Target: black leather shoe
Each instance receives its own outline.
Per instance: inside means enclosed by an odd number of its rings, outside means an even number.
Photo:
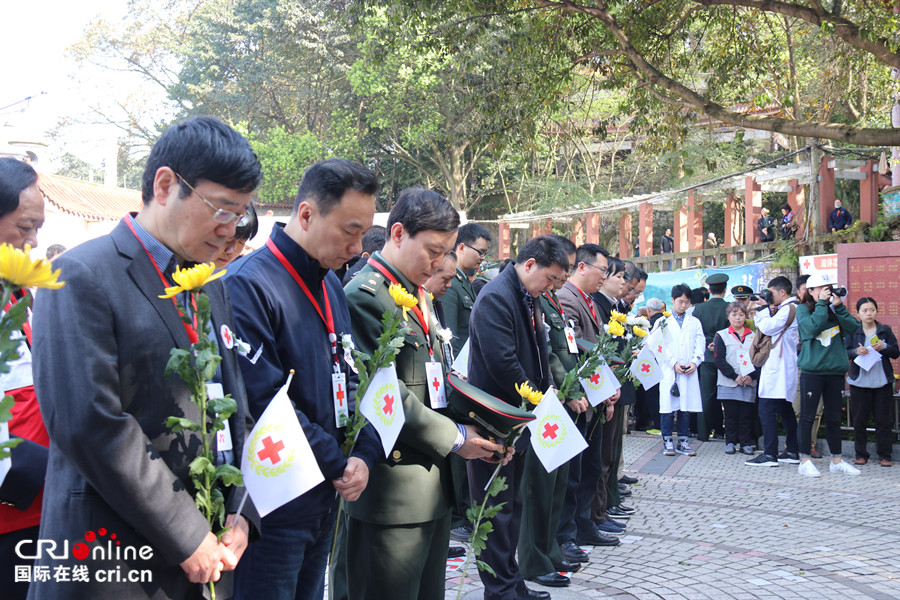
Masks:
[[[627,497],[632,496],[632,492],[628,489],[626,485],[622,484],[623,485],[619,485],[619,493],[620,497]]]
[[[556,572],[552,572],[547,574],[527,579],[530,581],[546,587],[565,587],[569,586],[571,582],[569,578]]]
[[[554,569],[555,568],[557,572],[564,572],[573,573],[578,572],[581,568],[581,562],[572,562],[565,560],[559,563],[554,564]]]
[[[533,590],[526,587],[524,592],[518,592],[517,600],[550,600],[550,593],[545,591]]]
[[[617,507],[619,509],[632,515],[635,511],[635,509],[631,507],[626,506],[620,503],[619,503]]]
[[[449,546],[447,557],[450,558],[456,558],[463,557],[466,553],[466,549],[462,547]]]
[[[626,519],[630,518],[633,512],[627,512],[623,510],[618,506],[615,506],[608,509],[607,512],[610,517],[614,517],[617,519]]]
[[[586,535],[585,537],[580,537],[576,539],[576,544],[580,545],[603,546],[617,546],[620,544],[620,540],[614,536],[607,536],[596,531]]]
[[[560,546],[561,552],[566,561],[585,563],[589,562],[589,555],[585,552],[572,541],[568,541]]]
[[[625,475],[617,481],[620,481],[618,482],[623,484],[630,485],[638,483],[638,478]]]

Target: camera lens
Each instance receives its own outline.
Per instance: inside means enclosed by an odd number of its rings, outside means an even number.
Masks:
[[[838,286],[838,287],[833,288],[833,294],[839,297],[843,297],[847,295],[847,293],[848,293],[846,288],[842,286]]]

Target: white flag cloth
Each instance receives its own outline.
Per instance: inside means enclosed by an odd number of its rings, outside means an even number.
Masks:
[[[749,353],[739,352],[738,357],[738,371],[739,375],[744,376],[750,375],[755,369],[750,358]]]
[[[644,347],[650,350],[658,359],[662,357],[667,342],[664,329],[658,326],[645,338]]]
[[[650,348],[645,346],[639,353],[631,365],[630,370],[635,377],[643,386],[645,390],[659,384],[663,377],[662,369],[656,359],[655,354]]]
[[[366,393],[359,405],[359,409],[362,413],[376,429],[382,442],[386,458],[389,455],[405,422],[405,415],[401,399],[400,389],[396,373],[395,363],[391,363],[388,367],[380,369],[371,380]]]
[[[452,370],[457,371],[462,377],[467,379],[468,371],[469,341],[467,340],[459,352],[451,366]]]
[[[585,392],[586,398],[592,406],[596,406],[608,398],[614,395],[621,386],[607,363],[603,362],[589,378],[581,378],[580,382]]]
[[[543,397],[542,401],[534,411],[535,420],[531,421],[527,425],[531,431],[531,440],[534,451],[548,473],[550,473],[582,452],[588,445],[565,410],[555,391],[551,388]]]
[[[271,401],[245,441],[241,466],[245,485],[260,515],[264,516],[281,506],[306,492],[325,480],[303,431],[287,393],[291,378]]]

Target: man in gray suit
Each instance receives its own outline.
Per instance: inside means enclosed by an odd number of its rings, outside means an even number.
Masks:
[[[199,409],[191,401],[189,387],[177,376],[163,376],[172,347],[187,348],[191,336],[172,299],[159,298],[175,265],[211,261],[234,234],[262,177],[259,162],[245,139],[220,121],[202,116],[173,126],[161,136],[149,155],[142,180],[143,207],[138,215],[127,215],[111,233],[70,250],[55,261],[66,284],[62,289],[38,293],[34,314],[34,381],[51,443],[39,539],[56,543],[55,552],[45,542],[25,548],[38,554],[34,569],[44,569],[52,576],[32,584],[28,598],[200,598],[206,582],[219,581],[223,572],[233,570],[247,545],[251,521],[259,521],[250,501],[237,519],[234,514],[244,492],[243,488],[226,488],[227,531],[219,541],[190,495],[189,463],[199,454],[200,438],[190,431],[174,433],[165,425],[169,415],[200,421]],[[237,401],[237,412],[227,421],[232,444],[219,443],[219,458],[239,466],[240,449],[251,426],[241,372],[237,366],[231,307],[220,280],[204,287],[209,296],[213,329],[222,359],[214,380]],[[220,589],[219,598],[229,597],[230,589]]]

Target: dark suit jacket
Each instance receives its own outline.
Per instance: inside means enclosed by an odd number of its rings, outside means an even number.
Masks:
[[[704,357],[704,362],[714,363],[715,359],[714,352],[708,349],[709,344],[713,343],[716,334],[719,330],[729,327],[729,322],[727,312],[728,303],[723,298],[711,297],[708,301],[697,305],[692,313],[701,323],[706,340],[706,347]]]
[[[44,554],[35,565],[88,565],[91,583],[32,583],[28,598],[193,598],[201,595],[201,586],[190,583],[178,565],[194,552],[210,529],[189,492],[189,464],[198,453],[200,438],[191,432],[173,433],[166,426],[167,416],[183,416],[199,422],[200,414],[179,376],[163,377],[172,347],[188,348],[188,337],[171,300],[158,298],[164,289],[152,262],[125,223],[119,223],[112,233],[72,249],[55,261],[67,285],[61,289],[37,294],[33,324],[35,386],[51,442],[40,537],[73,546],[85,540],[86,532],[96,532],[103,547],[114,533],[122,548],[150,546],[150,559],[74,560],[56,560]],[[223,390],[237,401],[238,410],[229,420],[237,463],[252,421],[248,413],[243,382],[234,349],[226,349],[220,338],[223,323],[233,328],[230,304],[220,280],[207,285],[215,333],[222,357],[221,367]],[[151,570],[152,582],[95,582],[93,570],[119,569],[124,580],[132,570]],[[244,490],[229,487],[226,510],[234,512]],[[258,525],[258,519],[249,500],[243,514]]]
[[[470,322],[469,383],[515,406],[521,405],[521,399],[514,386],[526,382],[534,389],[545,392],[552,383],[549,367],[549,354],[546,335],[537,336],[531,322],[518,275],[514,265],[510,265],[484,287],[475,303]],[[540,301],[535,299],[534,305],[540,319]]]

